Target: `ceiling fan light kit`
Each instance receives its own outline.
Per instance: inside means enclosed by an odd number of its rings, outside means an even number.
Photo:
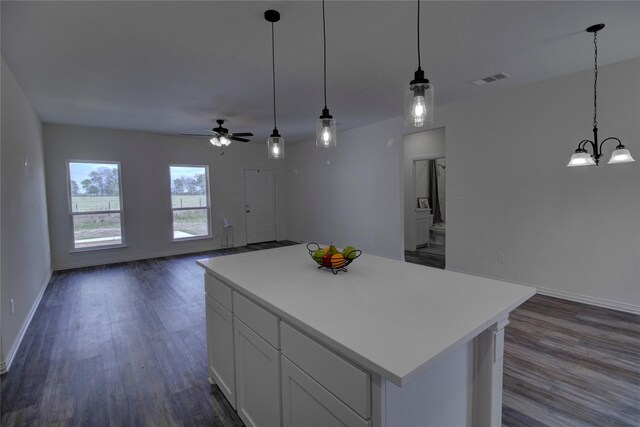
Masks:
[[[617,164],[633,162],[635,161],[629,152],[617,137],[608,137],[598,144],[597,99],[598,60],[597,37],[597,32],[604,28],[606,24],[596,24],[587,28],[586,31],[593,34],[594,52],[594,99],[593,140],[581,140],[567,165],[568,167],[589,166],[598,165],[599,161],[602,156],[602,147],[605,142],[614,140],[617,144],[607,164]],[[591,155],[587,149],[589,145],[593,151]]]
[[[336,123],[327,106],[327,99],[326,90],[327,86],[326,81],[326,32],[325,9],[325,4],[324,0],[322,2],[323,41],[324,83],[324,108],[322,109],[322,113],[316,123],[316,146],[322,148],[329,148],[337,146],[337,138]]]
[[[433,86],[427,78],[425,78],[424,72],[421,68],[420,41],[420,0],[418,0],[417,23],[417,40],[418,68],[414,74],[414,79],[410,81],[409,85],[405,93],[405,126],[419,128],[423,127],[425,124],[433,122]]]
[[[276,91],[275,68],[275,48],[274,27],[274,23],[280,21],[280,15],[278,11],[272,10],[268,10],[263,14],[266,20],[271,23],[272,59],[273,105],[274,128],[270,136],[267,141],[268,154],[268,158],[274,160],[284,159],[284,138],[279,133],[277,126],[276,101]]]
[[[215,121],[218,123],[218,127],[211,129],[212,134],[182,134],[183,136],[198,137],[207,137],[212,145],[216,147],[225,147],[230,145],[232,141],[249,142],[250,140],[244,137],[253,136],[253,133],[248,132],[238,133],[229,133],[228,129],[223,127],[224,121],[226,120],[219,119]]]

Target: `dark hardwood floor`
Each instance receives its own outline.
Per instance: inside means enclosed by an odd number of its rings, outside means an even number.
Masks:
[[[66,271],[55,274],[41,302],[10,370],[1,380],[1,426],[192,426],[196,425],[243,426],[216,386],[211,387],[207,380],[204,297],[201,269],[195,265],[195,259],[287,245],[294,242],[281,242],[181,256]],[[506,333],[503,420],[505,426],[639,425],[640,385],[640,317],[536,295],[513,313]]]
[[[207,367],[203,275],[203,270],[195,264],[196,259],[295,244],[291,242],[274,242],[183,256],[148,260],[72,270],[55,273],[42,299],[9,372],[1,377],[1,426],[211,426],[239,426],[243,425],[218,388],[209,386]]]
[[[445,268],[445,246],[432,244],[432,245],[419,248],[415,251],[405,251],[405,261],[407,262],[443,269]]]
[[[505,345],[503,413],[503,426],[640,426],[640,316],[581,304],[544,296],[536,295],[513,312],[506,330]]]

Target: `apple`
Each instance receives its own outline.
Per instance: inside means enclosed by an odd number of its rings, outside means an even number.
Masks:
[[[324,256],[324,250],[320,248],[315,251],[314,252],[312,257],[317,263],[321,264]]]
[[[357,255],[356,249],[352,246],[348,246],[343,250],[342,254],[343,254],[345,258],[350,259],[355,259]]]
[[[331,268],[332,266],[332,261],[331,263],[332,255],[334,254],[329,254],[324,255],[322,259],[322,265],[325,267]]]

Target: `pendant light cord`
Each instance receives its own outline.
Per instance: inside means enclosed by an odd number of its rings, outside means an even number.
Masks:
[[[598,68],[598,61],[597,38],[597,32],[594,32],[594,116],[593,127],[596,128],[598,124],[597,119],[597,90]]]
[[[274,125],[274,129],[277,129],[276,112],[276,91],[275,68],[275,52],[274,29],[274,23],[272,22],[272,60],[273,94],[273,105]]]
[[[420,0],[418,0],[417,22],[417,39],[418,59],[418,68],[420,71],[421,67],[421,63],[420,44]]]
[[[323,44],[324,66],[324,104],[325,104],[324,108],[327,109],[327,103],[326,86],[327,88],[326,79],[326,73],[327,75],[326,68],[326,35],[325,12],[325,1],[323,0],[322,3],[323,30]]]

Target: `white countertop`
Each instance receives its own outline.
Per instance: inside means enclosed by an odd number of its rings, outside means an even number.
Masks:
[[[400,386],[420,374],[457,345],[467,342],[536,293],[534,288],[412,264],[380,257],[364,254],[347,267],[350,271],[336,275],[325,269],[319,270],[303,244],[279,248],[199,260],[198,265],[233,288],[258,302],[289,323],[299,328],[326,345],[333,348],[367,369]]]

